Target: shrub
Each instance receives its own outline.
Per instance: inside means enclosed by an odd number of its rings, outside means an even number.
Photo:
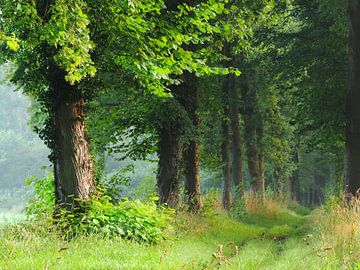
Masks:
[[[24,210],[26,215],[30,217],[51,216],[54,211],[55,203],[55,195],[54,178],[52,173],[49,173],[40,178],[35,177],[35,176],[27,178],[25,181],[26,186],[33,188],[33,196],[28,199],[28,203]]]
[[[107,237],[120,237],[140,242],[144,242],[152,244],[156,243],[166,235],[166,231],[170,228],[170,219],[174,210],[156,207],[155,198],[150,202],[144,203],[138,200],[132,201],[125,199],[117,203],[113,203],[110,197],[106,195],[91,198],[89,201],[78,201],[78,206],[70,211],[63,208],[59,208],[53,221],[67,239],[81,235],[87,235],[95,233],[100,233]],[[34,185],[34,197],[29,200],[29,204],[26,208],[26,213],[29,217],[41,219],[41,217],[52,217],[55,210],[54,185],[53,176],[50,174],[37,180],[33,178],[27,180],[28,185]]]
[[[100,233],[107,237],[120,237],[131,240],[153,244],[158,243],[161,239],[165,238],[166,232],[170,227],[170,218],[173,212],[172,209],[158,208],[155,202],[143,203],[140,200],[132,201],[126,199],[115,204],[111,202],[110,197],[104,195],[100,197],[95,197],[88,201],[79,203],[80,206],[72,211],[61,209],[56,222],[68,238],[83,234],[87,235],[95,233]]]
[[[202,206],[200,212],[201,216],[206,217],[211,217],[215,216],[218,210],[221,209],[221,201],[219,198],[219,192],[215,189],[210,189],[207,194],[202,197]]]

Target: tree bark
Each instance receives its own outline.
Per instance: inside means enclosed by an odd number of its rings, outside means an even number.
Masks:
[[[360,4],[358,0],[349,0],[349,75],[348,79],[349,79],[347,95],[346,120],[346,144],[345,148],[346,164],[345,168],[346,188],[346,192],[355,195],[358,193],[360,186],[360,105],[359,107],[360,101]]]
[[[247,155],[248,167],[250,178],[250,191],[255,193],[256,191],[257,193],[257,182],[259,178],[259,170],[258,158],[256,149],[256,145],[254,140],[255,134],[256,132],[254,127],[248,122],[251,122],[248,117],[244,117],[245,121],[245,136],[247,144]]]
[[[263,140],[263,129],[262,124],[260,119],[259,121],[257,131],[257,148],[258,152],[257,155],[258,169],[257,190],[258,195],[262,198],[264,198],[265,194],[265,162]]]
[[[180,173],[181,165],[182,147],[181,136],[175,128],[168,127],[170,128],[164,128],[160,130],[159,139],[158,149],[159,153],[158,172],[157,179],[157,187],[159,198],[159,204],[166,204],[170,207],[174,208],[178,207],[180,200]]]
[[[244,73],[240,79],[241,83],[241,89],[242,93],[241,96],[244,104],[243,115],[245,127],[245,132],[246,152],[247,156],[248,166],[250,177],[250,191],[259,195],[262,199],[265,194],[265,166],[264,157],[263,134],[263,126],[261,114],[257,107],[257,96],[255,91],[249,88],[246,75]]]
[[[200,118],[198,113],[199,109],[199,94],[196,75],[192,73],[185,73],[183,77],[183,82],[180,88],[176,91],[176,95],[188,114],[192,121],[194,134],[193,135],[184,151],[185,177],[185,190],[186,200],[189,206],[189,210],[194,213],[197,213],[201,207],[200,184],[200,155],[199,138]]]
[[[222,151],[223,173],[223,179],[224,177],[223,186],[223,208],[228,210],[231,206],[231,176],[230,155],[230,142],[229,125],[226,120],[223,120],[222,125],[223,134]]]
[[[229,80],[228,85],[229,100],[230,110],[231,135],[232,149],[232,176],[233,182],[235,186],[236,191],[241,198],[244,195],[243,178],[242,151],[242,140],[241,138],[240,127],[239,110],[238,105],[239,99],[236,86],[236,82],[235,75],[229,75],[225,78]]]
[[[255,193],[257,190],[257,184],[259,177],[259,167],[257,146],[256,137],[257,139],[256,130],[256,123],[254,110],[253,105],[253,98],[249,92],[250,91],[248,88],[247,83],[242,83],[242,96],[245,108],[244,109],[245,138],[246,146],[246,153],[247,157],[248,167],[250,178],[250,191]]]
[[[243,179],[242,151],[242,142],[240,130],[239,107],[239,99],[236,78],[235,74],[228,74],[224,79],[225,81],[223,86],[227,88],[223,90],[227,92],[229,109],[229,113],[231,133],[231,145],[232,167],[232,178],[236,191],[241,198],[244,194]],[[224,55],[228,57],[230,60],[224,62],[224,66],[227,68],[235,66],[234,56],[232,54],[232,44],[226,44],[224,48]]]
[[[185,166],[185,189],[186,199],[189,205],[189,210],[194,213],[198,213],[201,207],[200,184],[200,178],[199,171],[200,167],[199,160],[199,143],[195,141],[191,141],[188,146],[184,154]]]
[[[84,99],[80,90],[74,88],[64,82],[55,85],[55,90],[59,95],[54,107],[54,165],[55,183],[57,204],[70,210],[77,205],[77,200],[87,200],[92,195],[96,193],[96,186],[94,181],[93,162],[89,151],[89,147],[86,134],[84,119],[85,115],[84,108]]]
[[[185,171],[185,181],[184,185],[185,189],[186,200],[189,206],[189,210],[194,213],[197,213],[201,207],[200,184],[200,176],[199,172],[200,168],[200,154],[198,136],[200,121],[198,113],[199,105],[199,96],[197,83],[197,79],[194,73],[185,72],[182,77],[183,81],[182,85],[178,86],[174,86],[174,90],[173,92],[176,98],[185,109],[192,120],[195,134],[188,144],[184,151]],[[194,5],[198,1],[190,0],[166,0],[165,4],[168,10],[173,11],[178,10],[178,5],[183,4]],[[186,49],[194,50],[194,45],[189,45],[182,46]]]
[[[228,210],[231,206],[231,162],[230,139],[230,128],[228,120],[230,116],[229,104],[228,89],[228,81],[225,77],[223,85],[223,111],[224,113],[222,121],[222,131],[223,135],[222,142],[221,151],[223,167],[223,198],[222,202],[223,204],[223,208]]]

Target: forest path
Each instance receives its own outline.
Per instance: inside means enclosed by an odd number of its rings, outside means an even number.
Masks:
[[[235,244],[231,241],[226,243],[224,242],[219,244],[218,251],[213,254],[213,257],[205,269],[285,269],[292,269],[296,270],[301,269],[322,269],[318,267],[324,263],[319,252],[321,248],[319,243],[313,240],[313,232],[311,215],[309,211],[294,211],[286,209],[269,217],[258,213],[246,214],[239,222],[249,225],[258,230],[258,234]],[[240,230],[238,233],[243,234]]]
[[[225,213],[216,213],[207,217],[191,216],[185,213],[175,216],[175,230],[173,236],[155,246],[146,245],[119,239],[105,239],[99,236],[81,237],[68,242],[61,241],[59,238],[40,227],[36,229],[32,226],[0,232],[0,269],[22,270],[27,269],[67,269],[75,270],[90,269],[159,270],[184,270],[243,269],[248,270],[270,269],[279,270],[323,269],[329,265],[318,253],[322,248],[316,237],[310,236],[313,229],[311,223],[311,216],[293,211],[285,210],[268,217],[260,214],[247,214],[238,221],[231,218]],[[337,269],[329,267],[326,269]]]

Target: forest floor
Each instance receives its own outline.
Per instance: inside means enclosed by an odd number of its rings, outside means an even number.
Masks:
[[[84,237],[68,242],[62,241],[43,227],[36,225],[32,226],[14,225],[0,229],[0,269],[19,269],[23,270],[40,269],[97,269],[192,269],[295,269],[344,269],[328,248],[322,244],[312,220],[312,214],[300,208],[291,210],[283,209],[264,215],[257,213],[248,213],[236,220],[221,212],[211,212],[199,217],[192,216],[184,213],[176,214],[173,231],[169,233],[169,238],[154,246],[140,244],[119,239],[103,239],[98,236]]]

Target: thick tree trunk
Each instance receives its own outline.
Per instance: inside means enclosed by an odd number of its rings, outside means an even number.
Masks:
[[[360,2],[357,0],[349,0],[349,78],[347,98],[346,119],[346,164],[345,168],[346,182],[346,191],[354,195],[359,191],[360,185],[360,104],[360,28]]]
[[[96,192],[93,170],[93,163],[90,155],[88,142],[87,140],[84,119],[85,115],[84,110],[84,100],[81,91],[65,85],[65,87],[57,90],[61,97],[59,98],[54,110],[54,139],[55,155],[54,162],[55,180],[57,203],[68,209],[74,208],[77,199],[86,200]]]
[[[242,152],[242,142],[240,130],[239,107],[239,99],[236,80],[236,76],[233,74],[228,74],[224,79],[224,87],[228,97],[229,113],[231,132],[231,142],[232,164],[232,178],[235,188],[237,194],[242,198],[244,194],[243,179]],[[231,44],[226,44],[224,48],[224,55],[232,59],[223,63],[226,68],[235,66],[234,57],[231,50],[232,46]]]
[[[186,201],[188,203],[190,212],[197,213],[201,207],[200,184],[200,157],[199,138],[200,118],[198,113],[199,107],[199,93],[198,89],[197,78],[195,74],[186,72],[182,77],[183,83],[180,85],[174,88],[174,94],[179,103],[184,107],[190,118],[193,124],[194,135],[190,140],[185,148],[183,159],[184,163],[185,185],[184,184],[185,189]]]
[[[243,181],[242,151],[242,142],[240,130],[239,108],[238,107],[239,100],[237,91],[236,86],[235,75],[228,75],[228,81],[229,79],[228,88],[229,95],[230,115],[231,130],[232,154],[232,176],[236,191],[241,198],[244,194]]]
[[[247,158],[248,168],[250,179],[250,192],[256,193],[258,188],[257,184],[259,177],[259,167],[257,145],[256,123],[255,114],[255,108],[254,110],[255,98],[254,93],[250,90],[247,81],[246,75],[244,73],[240,78],[241,96],[243,104],[243,116],[245,128],[245,132],[246,154]]]
[[[199,156],[200,152],[199,150],[198,133],[200,121],[198,113],[199,103],[199,96],[196,76],[192,73],[185,73],[183,76],[183,84],[179,86],[174,87],[175,91],[174,92],[175,96],[179,102],[186,110],[192,120],[194,125],[195,135],[193,139],[189,143],[185,149],[184,153],[185,169],[185,188],[186,200],[189,205],[189,210],[196,214],[201,209],[200,182],[200,177],[199,172],[200,168],[199,161],[200,161]],[[192,6],[197,1],[189,0],[165,0],[164,2],[168,10],[172,11],[176,10],[179,5],[185,3]],[[188,45],[189,47],[193,47],[193,45]]]
[[[188,146],[184,154],[185,166],[185,189],[186,199],[189,205],[189,210],[194,213],[196,213],[200,210],[201,206],[200,187],[200,177],[199,172],[200,168],[199,159],[199,143],[195,141],[191,141]]]
[[[157,182],[157,186],[160,204],[166,204],[170,207],[174,208],[178,207],[180,200],[180,178],[181,162],[182,150],[181,135],[178,134],[178,131],[171,128],[163,128],[160,132],[160,138],[158,147],[159,155],[158,171]]]
[[[242,95],[241,95],[244,105],[243,115],[244,119],[245,129],[245,138],[247,154],[248,166],[250,177],[250,191],[260,196],[260,198],[263,198],[265,194],[265,165],[264,158],[263,135],[263,129],[262,118],[260,113],[257,108],[257,97],[256,92],[250,89],[247,80],[246,75],[243,75],[243,78],[241,78],[241,87]]]

